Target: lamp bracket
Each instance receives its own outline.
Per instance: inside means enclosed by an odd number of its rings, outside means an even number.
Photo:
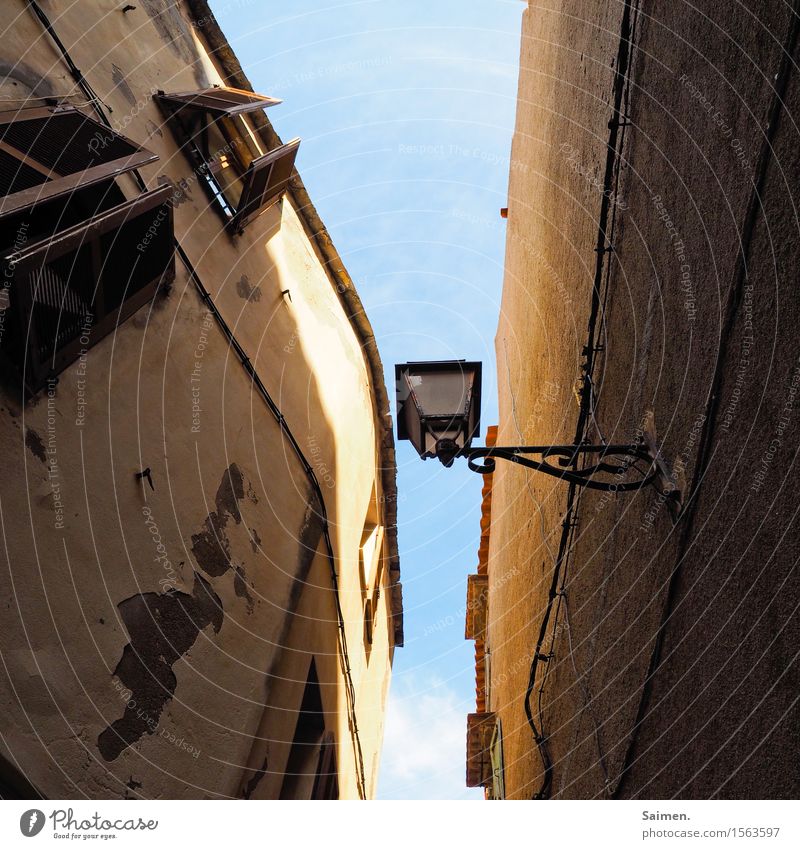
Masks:
[[[456,456],[464,456],[471,470],[480,474],[491,474],[495,469],[496,461],[500,459],[539,471],[573,484],[591,489],[610,492],[625,492],[638,490],[655,482],[661,475],[659,459],[644,443],[599,445],[583,444],[498,447],[470,447],[459,450],[451,440],[440,440],[436,447],[436,455],[444,465],[451,466]],[[642,475],[637,480],[629,480],[632,469]],[[590,464],[577,468],[578,460],[588,458]],[[636,463],[647,463],[646,470],[641,470]],[[604,475],[607,479],[596,479]]]

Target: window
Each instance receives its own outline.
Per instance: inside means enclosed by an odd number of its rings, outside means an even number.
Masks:
[[[315,780],[311,798],[317,800],[339,800],[338,776],[336,761],[336,754],[335,739],[331,733],[327,732],[323,737]]]
[[[498,719],[495,725],[490,746],[490,758],[492,774],[491,783],[488,788],[488,799],[500,800],[505,799],[504,778],[504,764],[502,734],[502,725],[500,720]]]
[[[375,580],[381,554],[383,537],[383,527],[372,523],[368,519],[362,532],[362,538],[359,550],[359,567],[362,589],[366,591]]]
[[[380,585],[382,577],[384,528],[377,523],[379,515],[374,487],[363,530],[359,551],[359,574],[363,598],[364,618],[364,646],[367,663],[369,663],[374,636],[377,625],[376,618],[379,609]]]
[[[494,713],[486,712],[468,714],[467,721],[467,768],[466,783],[467,787],[490,786],[492,781],[492,743],[496,722],[496,717]]]
[[[504,778],[504,765],[501,721],[494,712],[482,712],[468,715],[467,732],[467,774],[466,783],[468,787],[485,787],[487,799],[505,799]]]
[[[364,604],[364,633],[365,643],[367,647],[367,653],[369,657],[369,647],[372,645],[374,636],[374,619],[373,600],[368,598]]]
[[[267,153],[262,150],[259,141],[243,118],[243,114],[281,103],[276,99],[232,88],[219,87],[195,92],[167,94],[159,91],[156,97],[215,207],[231,230],[240,233],[248,223],[283,196],[291,178],[300,140],[295,139]]]
[[[163,101],[182,107],[186,106],[225,116],[232,116],[280,104],[281,100],[235,88],[225,87],[217,87],[204,90],[192,92],[165,94],[159,91],[159,98]]]
[[[114,177],[158,158],[73,108],[24,110],[0,115],[0,259],[3,286],[0,290],[0,354],[30,393],[42,388],[50,376],[57,374],[152,298],[159,285],[170,281],[174,275],[172,215],[169,187],[147,192],[127,202]]]

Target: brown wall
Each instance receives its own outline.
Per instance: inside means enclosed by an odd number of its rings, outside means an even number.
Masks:
[[[566,592],[542,648],[555,657],[538,668],[543,724],[553,765],[553,795],[564,797],[785,797],[797,794],[800,776],[787,741],[797,737],[797,595],[794,456],[798,438],[795,274],[798,241],[793,191],[797,183],[797,71],[790,72],[779,122],[769,116],[790,22],[786,4],[687,4],[643,2],[632,4],[633,40],[632,75],[623,106],[630,120],[621,147],[613,252],[604,267],[596,369],[596,422],[607,441],[629,442],[648,409],[653,411],[658,436],[686,494],[688,509],[676,527],[653,489],[631,496],[580,495],[574,544],[560,574]],[[573,388],[581,373],[593,282],[614,79],[624,4],[566,0],[555,4],[531,2],[524,16],[517,125],[512,151],[505,286],[496,342],[500,399],[499,445],[572,441],[578,416]],[[505,464],[495,474],[489,571],[490,708],[503,719],[507,795],[529,799],[542,786],[542,763],[521,704],[550,586],[567,502],[565,485]],[[743,275],[739,245],[747,251],[749,276]],[[599,433],[591,421],[586,437],[596,442]],[[771,121],[773,151],[763,132]]]

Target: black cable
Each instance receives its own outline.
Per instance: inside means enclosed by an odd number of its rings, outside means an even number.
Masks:
[[[606,264],[604,255],[614,248],[608,237],[608,220],[615,168],[619,155],[617,145],[620,126],[624,123],[624,118],[621,114],[621,106],[628,69],[631,40],[631,0],[625,0],[621,23],[620,39],[615,67],[615,75],[612,89],[614,102],[612,118],[609,122],[609,136],[604,175],[603,190],[595,251],[596,255],[590,314],[588,325],[588,343],[585,352],[585,372],[590,375],[594,369],[596,325],[600,309],[600,289]],[[582,392],[581,410],[576,431],[576,441],[582,438],[585,427],[585,421],[589,413],[588,406],[589,396]]]
[[[613,87],[613,116],[610,120],[602,199],[598,222],[598,231],[595,251],[596,257],[590,312],[587,329],[587,344],[584,350],[584,379],[581,390],[580,410],[573,444],[583,443],[592,403],[591,378],[595,363],[597,322],[601,309],[601,290],[609,245],[607,235],[610,200],[615,182],[615,171],[619,157],[618,144],[619,128],[623,126],[624,141],[624,118],[621,114],[622,99],[628,79],[628,73],[631,44],[631,12],[632,0],[625,0],[620,29],[620,35]],[[525,714],[539,751],[544,771],[542,784],[534,799],[548,799],[552,791],[553,766],[543,725],[542,694],[549,671],[543,676],[538,695],[539,728],[534,721],[530,701],[535,687],[539,664],[543,660],[550,664],[553,655],[543,655],[542,650],[554,603],[560,596],[558,589],[561,572],[571,551],[570,539],[577,520],[577,487],[570,482],[567,497],[567,505],[546,608],[541,624],[524,699]],[[616,203],[612,215],[612,232],[615,225]],[[554,621],[554,629],[557,622],[559,603]],[[577,454],[573,466],[577,467],[578,459]]]
[[[562,523],[562,532],[548,596],[548,602],[541,623],[533,660],[530,669],[528,685],[524,699],[524,709],[528,723],[532,730],[541,757],[544,773],[542,784],[534,799],[549,799],[552,788],[552,776],[553,766],[548,747],[546,734],[544,730],[541,703],[543,684],[539,691],[539,728],[534,721],[530,702],[535,686],[539,663],[543,660],[549,664],[553,654],[543,655],[542,650],[554,602],[558,595],[558,584],[561,567],[565,557],[572,521],[572,510],[577,488],[574,483],[569,483],[567,512]]]
[[[102,101],[73,61],[68,51],[55,31],[48,17],[35,0],[28,0],[30,7],[58,48],[74,79],[87,96],[104,123],[111,129],[111,125],[106,116],[103,107],[113,113],[113,109]]]
[[[201,298],[211,313],[274,417],[285,437],[292,447],[311,484],[319,504],[317,516],[321,522],[334,592],[343,663],[347,686],[349,716],[357,752],[359,775],[359,792],[362,799],[366,799],[366,787],[363,754],[357,722],[355,704],[355,690],[352,679],[346,635],[344,615],[342,611],[334,549],[331,542],[327,512],[321,487],[313,469],[288,425],[284,416],[261,380],[255,368],[218,309],[199,277],[193,265],[180,244],[176,241],[176,249]]]
[[[350,727],[356,749],[358,766],[358,788],[361,799],[366,799],[366,784],[363,754],[357,722],[355,688],[353,683],[347,643],[344,614],[342,609],[335,555],[330,535],[329,522],[322,489],[314,471],[288,425],[284,416],[261,380],[255,368],[216,306],[186,253],[177,239],[173,237],[174,246],[198,292],[253,382],[292,448],[310,482],[319,506],[318,517],[321,523],[327,558],[329,562],[335,602],[342,661],[346,682],[346,689]],[[47,16],[35,0],[29,0],[30,6],[58,48],[73,77],[89,99],[101,120],[108,128],[113,129],[104,110],[105,105],[77,67]],[[148,191],[147,186],[138,170],[134,169],[132,173],[141,191]]]

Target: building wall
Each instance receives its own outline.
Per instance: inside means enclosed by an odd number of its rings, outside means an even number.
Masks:
[[[3,387],[0,439],[5,459],[2,497],[5,614],[0,630],[6,682],[2,724],[5,753],[45,795],[108,797],[278,796],[312,656],[320,679],[326,727],[335,734],[341,797],[358,797],[358,760],[350,733],[333,584],[308,475],[179,260],[175,285],[60,375],[58,384],[23,406],[12,384]],[[365,317],[352,312],[357,299],[342,269],[333,270],[309,227],[310,212],[293,191],[236,237],[225,231],[152,97],[154,90],[187,91],[228,81],[209,53],[205,4],[144,3],[124,15],[116,5],[99,0],[90,4],[46,3],[46,11],[75,62],[109,109],[113,126],[160,158],[140,171],[149,188],[175,183],[175,235],[270,393],[320,482],[330,523],[368,793],[374,790],[385,700],[398,625],[396,544],[388,529],[370,581],[381,588],[370,652],[364,640],[364,591],[359,575],[359,550],[366,523],[393,527],[393,458],[386,434],[385,389],[377,385],[364,334]],[[16,2],[2,50],[8,73],[0,97],[21,99],[44,88],[77,104],[85,99],[26,3]],[[127,645],[146,660],[151,673],[115,674]],[[118,181],[129,198],[139,191],[127,175]],[[154,490],[134,475],[149,466]],[[150,726],[134,713],[142,704]],[[175,657],[161,661],[166,642]]]
[[[554,4],[531,1],[524,15],[517,123],[512,149],[505,284],[496,341],[500,408],[499,445],[571,442],[579,415],[573,389],[582,372],[593,283],[615,70],[626,7],[633,27],[632,71],[622,107],[627,119],[607,232],[615,251],[604,259],[595,384],[598,403],[585,437],[624,443],[636,438],[647,411],[652,411],[661,448],[684,492],[687,508],[676,526],[665,503],[652,489],[631,496],[584,492],[576,502],[578,523],[557,583],[558,596],[542,651],[553,658],[539,665],[533,704],[553,765],[553,797],[794,797],[800,778],[785,742],[798,732],[796,655],[789,641],[797,636],[797,583],[793,461],[799,434],[795,405],[797,298],[791,270],[798,250],[791,181],[798,167],[795,115],[798,85],[795,69],[778,83],[784,49],[796,59],[796,35],[788,7],[778,3],[686,5],[662,2],[614,3],[568,0]],[[565,484],[500,463],[494,477],[489,565],[490,708],[503,720],[506,794],[529,799],[543,787],[544,767],[522,708],[534,650],[550,592],[567,503]],[[776,120],[775,99],[787,108]]]

